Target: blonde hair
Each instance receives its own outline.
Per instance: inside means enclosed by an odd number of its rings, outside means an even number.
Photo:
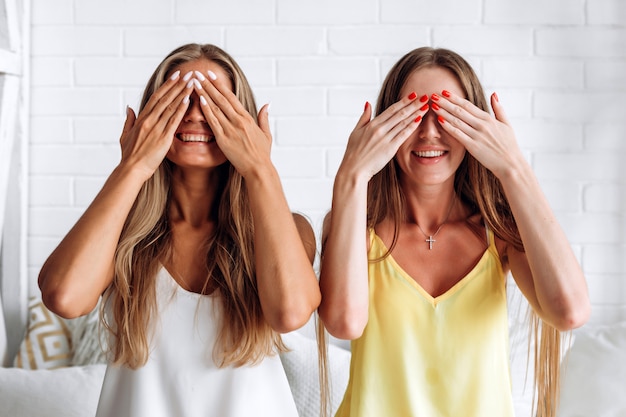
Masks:
[[[456,192],[460,199],[474,213],[480,213],[485,222],[499,238],[509,243],[518,250],[525,250],[514,218],[500,182],[496,176],[467,152],[456,173],[454,183]],[[468,100],[484,111],[490,111],[481,85],[475,73],[467,61],[453,51],[441,48],[422,47],[407,53],[392,68],[384,81],[376,104],[376,114],[381,113],[400,99],[400,93],[408,77],[420,68],[437,67],[447,69],[458,78]],[[560,347],[561,337],[560,332],[550,325],[543,322],[534,314],[530,321],[536,347],[534,351],[536,402],[537,417],[555,417],[558,403],[559,389]],[[373,228],[384,219],[392,219],[394,226],[393,240],[385,257],[392,251],[396,244],[401,221],[405,214],[405,199],[398,178],[399,169],[394,158],[369,181],[367,204],[368,227]]]
[[[213,355],[217,366],[254,364],[276,351],[286,350],[282,340],[264,319],[257,291],[253,241],[254,228],[244,178],[227,162],[218,167],[219,185],[213,213],[216,220],[216,230],[214,236],[207,236],[206,257],[207,274],[204,289],[214,290],[221,301],[224,313]],[[145,365],[149,355],[149,331],[156,315],[156,275],[164,260],[171,256],[172,245],[168,219],[168,210],[173,163],[165,159],[154,174],[142,187],[124,225],[115,255],[114,267],[115,273],[113,282],[105,294],[105,299],[112,312],[112,322],[107,324],[115,339],[111,347],[113,363],[122,364],[134,369]],[[221,49],[213,45],[186,44],[172,51],[157,67],[148,82],[140,106],[141,112],[151,96],[177,67],[184,63],[200,59],[206,59],[220,65],[230,79],[236,96],[251,115],[256,118],[257,112],[254,96],[245,76],[233,58]]]

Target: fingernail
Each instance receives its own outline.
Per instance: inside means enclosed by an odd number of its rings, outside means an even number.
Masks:
[[[188,95],[186,95],[183,99],[183,104],[188,104],[190,100],[190,96]]]
[[[498,102],[499,102],[499,98],[496,92],[494,92],[493,95],[494,99]]]
[[[364,111],[365,111],[367,110],[369,106],[369,102],[367,100],[364,107]]]
[[[197,89],[202,90],[202,86],[199,80],[195,78],[192,80]]]
[[[429,109],[429,105],[428,103],[424,105],[420,108],[421,111],[425,111]],[[434,103],[433,104],[434,106]]]
[[[445,122],[445,120],[440,114],[437,118],[437,119],[440,124],[444,124]]]
[[[216,80],[217,78],[216,74],[210,70],[208,70],[207,73],[208,77],[212,80]]]
[[[194,71],[195,76],[201,81],[204,81],[205,79],[204,75],[200,72],[198,71]]]
[[[432,100],[436,101],[440,99],[440,98],[437,94],[433,93],[431,97],[432,97]]]
[[[420,97],[420,102],[424,102],[428,101],[428,95],[424,95]]]
[[[207,101],[204,96],[201,95],[200,97],[200,101],[202,105],[206,106],[207,105]]]
[[[433,109],[434,110],[436,111],[440,109],[439,105],[437,103],[433,102],[431,106]]]
[[[268,114],[271,107],[272,102],[271,101],[267,103],[266,112],[267,110]]]
[[[446,90],[443,90],[442,93],[443,96],[447,98],[451,97],[450,96],[450,92]]]
[[[170,78],[171,80],[175,80],[179,77],[180,73],[180,70],[175,71],[173,74],[172,74]]]
[[[192,77],[193,73],[193,71],[190,71],[184,75],[183,80],[183,81],[187,81]]]
[[[414,100],[417,96],[415,92],[411,92],[408,97],[409,100]]]
[[[422,117],[421,115],[418,115],[414,120],[415,123],[417,123],[421,121]]]
[[[186,86],[186,88],[190,88],[194,85],[194,81],[197,81],[194,79],[190,79],[192,80],[189,80]]]

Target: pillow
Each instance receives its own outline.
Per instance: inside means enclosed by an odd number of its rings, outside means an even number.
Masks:
[[[281,336],[287,347],[291,350],[280,355],[300,417],[320,417],[320,394],[318,364],[318,348],[316,340],[311,339],[297,332],[292,332]],[[337,346],[330,344],[328,348],[328,368],[330,388],[330,401],[331,415],[334,415],[343,398],[349,377],[350,360],[351,356],[350,352]]]
[[[39,297],[30,297],[28,307],[28,325],[25,336],[20,346],[13,365],[18,368],[29,369],[52,369],[70,365],[72,358],[72,350],[71,333],[65,320],[50,312],[44,305]]]
[[[564,359],[562,367],[562,380],[560,406],[558,417],[587,417],[591,416],[612,417],[618,417],[626,415],[626,355],[626,321],[620,324],[597,326],[587,326],[575,331],[575,339],[571,348]]]
[[[71,338],[73,347],[72,366],[81,366],[95,364],[104,364],[108,362],[106,356],[108,331],[104,326],[100,327],[100,300],[96,307],[88,314],[68,321],[71,332]]]
[[[105,365],[93,365],[85,367],[70,367],[58,369],[30,370],[14,368],[0,368],[0,407],[2,416],[21,417],[91,417],[95,416],[97,405],[106,367]]]

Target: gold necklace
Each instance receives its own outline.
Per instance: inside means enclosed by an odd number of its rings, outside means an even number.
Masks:
[[[445,218],[441,224],[438,227],[434,234],[430,235],[425,233],[418,223],[416,222],[417,226],[422,233],[427,239],[425,240],[429,245],[429,250],[433,250],[433,245],[436,240],[434,239],[441,229],[446,223],[456,202],[457,198],[456,199],[456,195]]]

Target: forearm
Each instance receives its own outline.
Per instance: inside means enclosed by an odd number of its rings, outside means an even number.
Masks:
[[[109,177],[101,190],[89,207],[44,263],[39,275],[39,284],[45,303],[57,314],[67,317],[75,317],[88,313],[95,305],[100,295],[110,283],[113,277],[113,262],[116,249],[124,223],[144,180],[130,174],[128,169],[119,165]]]
[[[292,214],[288,206],[278,175],[273,166],[269,165],[249,175],[246,181],[254,224],[254,240],[257,284],[262,308],[266,319],[274,329],[280,332],[292,331],[304,325],[318,306],[321,298],[319,286],[315,273]]]
[[[558,222],[529,165],[525,161],[516,165],[501,181],[519,230],[523,243],[534,290],[534,307],[543,318],[560,328],[568,328],[577,327],[585,321],[589,313],[589,299],[585,278],[564,232]],[[511,259],[512,270],[515,274],[515,259]]]
[[[360,336],[367,323],[369,298],[368,283],[367,234],[367,179],[352,175],[338,172],[334,184],[332,207],[326,227],[322,253],[320,279],[320,287],[322,291],[322,302],[319,308],[320,317],[331,334],[341,339],[353,339]]]

